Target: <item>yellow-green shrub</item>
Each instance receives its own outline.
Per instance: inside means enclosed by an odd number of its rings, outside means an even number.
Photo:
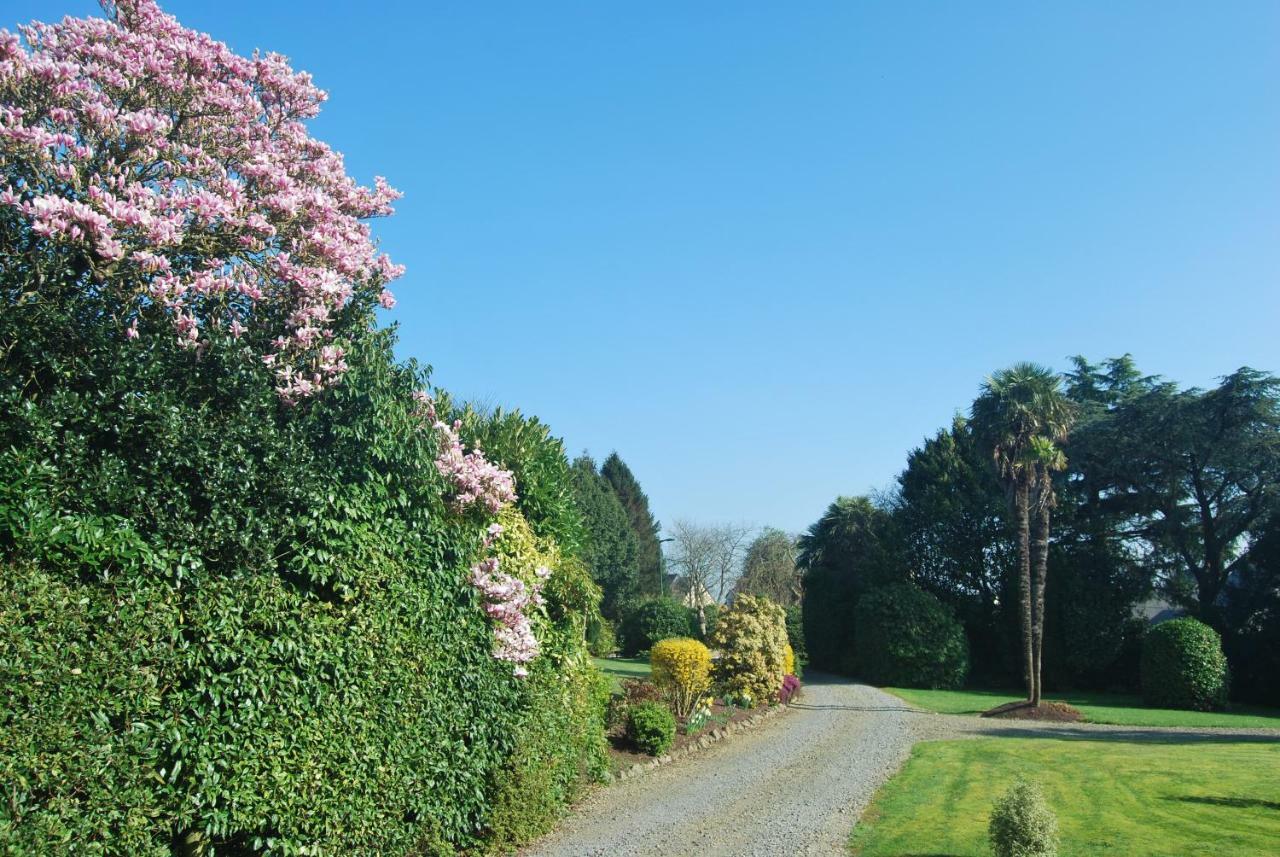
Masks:
[[[702,694],[709,688],[712,663],[709,650],[699,641],[687,638],[671,638],[657,642],[651,650],[651,669],[653,681],[668,695],[675,714],[683,720],[688,718]]]
[[[741,595],[736,598],[732,607],[721,615],[711,644],[722,652],[715,668],[716,675],[731,695],[745,698],[754,703],[775,701],[785,673],[787,641],[784,609],[765,598]]]
[[[795,675],[796,658],[792,647],[789,642],[784,649],[784,673],[787,675]]]

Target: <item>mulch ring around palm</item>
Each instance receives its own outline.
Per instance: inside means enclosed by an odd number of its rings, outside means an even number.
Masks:
[[[1037,706],[1024,700],[1007,703],[985,711],[979,716],[1008,719],[1019,719],[1058,722],[1076,722],[1082,720],[1082,714],[1078,709],[1064,702],[1043,701]]]

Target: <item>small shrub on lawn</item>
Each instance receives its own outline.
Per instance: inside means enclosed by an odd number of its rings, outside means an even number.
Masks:
[[[640,751],[652,756],[659,756],[669,749],[674,740],[676,732],[676,720],[671,711],[661,703],[653,702],[643,702],[630,707],[627,731],[627,736]]]
[[[712,663],[709,650],[699,641],[687,638],[672,638],[657,642],[652,648],[650,659],[654,683],[666,693],[676,716],[682,720],[687,720],[700,698],[709,688]]]
[[[868,593],[859,600],[854,612],[856,658],[861,676],[875,684],[927,688],[955,688],[963,684],[969,668],[968,646],[964,631],[951,609],[935,597],[912,585],[903,583],[880,588]]]
[[[1228,679],[1227,663],[1218,633],[1200,621],[1190,618],[1182,618],[1161,623],[1148,631],[1143,644],[1141,674],[1144,701],[1150,706],[1199,710],[1221,709],[1227,701]]]
[[[801,685],[800,679],[793,674],[789,674],[784,677],[782,686],[778,694],[779,700],[784,705],[789,703],[795,696],[799,690]]]
[[[690,619],[690,611],[676,600],[668,598],[658,598],[642,602],[634,606],[624,614],[622,626],[622,650],[626,656],[633,657],[652,648],[655,643],[668,638],[694,636],[694,629]]]
[[[724,684],[728,694],[750,704],[775,702],[785,674],[785,656],[787,641],[785,626],[785,613],[781,607],[764,598],[740,594],[731,607],[722,614],[712,644],[722,652],[715,668],[716,678]]]
[[[995,857],[1055,857],[1058,843],[1056,816],[1048,806],[1038,784],[1019,779],[995,804],[989,824],[989,837]]]

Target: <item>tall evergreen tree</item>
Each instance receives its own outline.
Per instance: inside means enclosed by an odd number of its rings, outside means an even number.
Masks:
[[[798,541],[797,565],[804,571],[803,625],[807,649],[813,664],[820,669],[849,673],[855,671],[853,611],[858,599],[869,590],[888,583],[905,581],[908,577],[892,515],[865,497],[838,497]]]
[[[613,451],[601,466],[601,475],[610,486],[627,513],[638,542],[638,562],[640,589],[642,593],[656,596],[662,594],[664,569],[662,555],[658,537],[660,525],[651,512],[648,498],[630,469],[617,453]]]
[[[638,543],[625,510],[608,484],[597,470],[595,462],[584,453],[572,463],[570,474],[574,497],[584,524],[585,534],[582,555],[594,579],[602,589],[601,614],[613,621],[618,621],[623,606],[639,594],[638,564]]]

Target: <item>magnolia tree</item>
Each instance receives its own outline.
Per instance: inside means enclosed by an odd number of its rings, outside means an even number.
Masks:
[[[149,0],[120,0],[103,4],[110,17],[23,26],[20,37],[0,30],[0,206],[17,219],[14,252],[40,285],[71,273],[71,287],[107,297],[123,336],[138,338],[140,321],[161,320],[182,345],[200,350],[215,331],[244,339],[273,371],[281,398],[294,403],[336,382],[347,369],[342,344],[335,336],[334,317],[353,300],[394,304],[384,285],[403,271],[375,248],[366,219],[389,213],[398,194],[379,177],[373,188],[361,187],[345,173],[342,156],[308,135],[304,121],[316,115],[326,95],[277,53],[241,57],[207,35],[183,27]]]
[[[367,220],[389,214],[399,194],[378,177],[369,189],[347,176],[341,155],[308,135],[305,120],[315,117],[326,95],[277,53],[241,57],[208,35],[185,28],[150,0],[103,1],[109,17],[30,24],[16,35],[0,29],[0,263],[29,277],[31,295],[55,301],[71,292],[92,303],[94,318],[115,326],[126,340],[152,335],[174,336],[179,345],[201,352],[215,335],[235,338],[261,358],[282,400],[292,405],[337,383],[348,369],[340,334],[342,313],[349,307],[395,304],[385,285],[403,272],[374,243]],[[426,394],[420,394],[420,413],[439,436],[438,472],[446,479],[452,511],[490,519],[516,498],[513,476],[462,445],[458,423],[443,423]],[[531,589],[515,585],[491,556],[473,567],[470,579],[495,623],[495,657],[515,663],[518,675],[539,650],[524,611],[537,602],[545,571]]]

